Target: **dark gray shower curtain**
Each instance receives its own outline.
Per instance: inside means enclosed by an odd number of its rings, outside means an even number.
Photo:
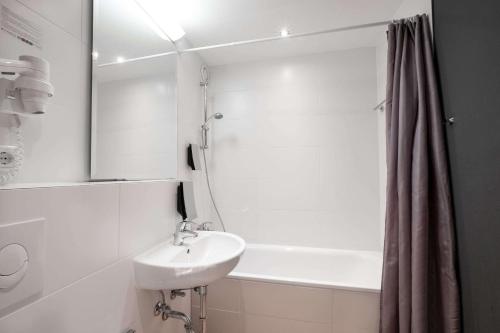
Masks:
[[[380,333],[439,333],[460,332],[460,303],[455,262],[454,230],[441,107],[432,50],[432,39],[428,19],[426,15],[395,22],[388,27],[388,75],[386,105],[387,147],[387,192],[386,223],[381,300],[381,318]]]

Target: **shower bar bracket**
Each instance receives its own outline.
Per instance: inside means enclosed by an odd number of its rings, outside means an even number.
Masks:
[[[384,112],[386,100],[385,99],[383,100],[376,105],[373,109],[374,111],[378,111],[377,110],[382,112],[383,110]]]

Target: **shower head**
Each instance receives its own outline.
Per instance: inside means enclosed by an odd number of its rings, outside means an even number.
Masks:
[[[202,128],[206,128],[209,121],[213,118],[217,119],[218,120],[223,118],[223,114],[221,113],[216,113],[214,114],[213,114],[209,117],[207,119],[203,125],[202,124]]]

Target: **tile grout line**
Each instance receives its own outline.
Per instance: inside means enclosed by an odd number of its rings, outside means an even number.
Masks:
[[[92,272],[85,276],[80,278],[61,288],[51,292],[30,303],[25,305],[2,317],[0,317],[0,321],[6,319],[11,316],[15,315],[17,313],[25,310],[30,307],[35,305],[68,289],[74,286],[79,283],[91,278],[92,278],[108,269],[132,259],[134,255],[130,255],[121,259],[116,260],[97,270]]]
[[[313,324],[321,324],[326,325],[331,324],[333,327],[333,314],[332,315],[330,319],[332,320],[328,321],[314,321],[310,320],[294,319],[290,318],[264,314],[259,314],[248,312],[246,312],[227,310],[222,309],[213,307],[209,307],[206,309],[211,310],[215,310],[215,311],[228,313],[236,315],[245,316],[250,315],[248,316],[258,317],[269,318],[295,322]],[[192,308],[197,309],[200,307],[196,305],[192,305]],[[333,313],[333,308],[332,307],[331,312]]]
[[[118,184],[118,224],[117,243],[117,258],[120,258],[121,248],[121,241],[120,243],[121,237],[121,226],[122,222],[121,209],[121,199],[122,185],[124,184]]]

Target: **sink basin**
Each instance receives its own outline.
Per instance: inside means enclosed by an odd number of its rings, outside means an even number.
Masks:
[[[209,284],[227,275],[237,264],[245,248],[245,241],[236,235],[229,233],[210,231],[200,231],[197,238],[186,238],[183,245],[178,246],[173,245],[172,240],[161,244],[136,257],[134,261],[135,278],[137,287],[142,289],[159,290],[188,289]]]

